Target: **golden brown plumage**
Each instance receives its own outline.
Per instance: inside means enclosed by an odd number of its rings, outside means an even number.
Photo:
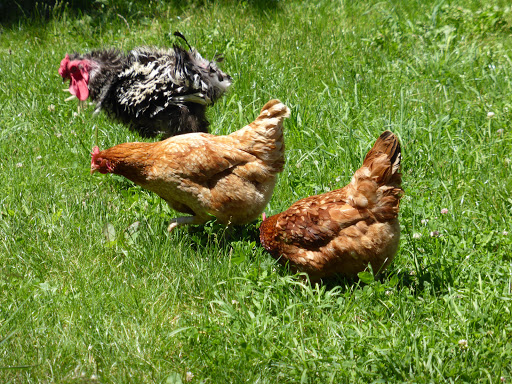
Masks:
[[[254,122],[227,136],[216,136],[205,133],[193,133],[172,137],[160,142],[148,143],[124,143],[102,151],[97,148],[92,152],[91,172],[114,173],[126,177],[142,187],[159,194],[174,210],[194,215],[172,219],[169,231],[182,224],[202,224],[214,216],[222,223],[244,224],[255,220],[267,204],[272,194],[278,173],[284,169],[284,142],[282,126],[284,118],[289,117],[289,109],[278,100],[271,100],[263,108],[259,116]]]
[[[396,135],[386,130],[365,157],[362,167],[356,171],[350,183],[343,188],[320,195],[308,197],[293,204],[288,210],[264,220],[260,228],[260,240],[265,249],[282,263],[288,262],[293,270],[306,272],[313,280],[338,274],[348,277],[354,277],[371,263],[374,273],[384,270],[395,256],[399,244],[400,228],[398,221],[399,201],[403,193],[401,186],[401,175],[398,171],[401,158],[400,145]]]

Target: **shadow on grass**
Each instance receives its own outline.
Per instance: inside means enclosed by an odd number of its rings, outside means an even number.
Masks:
[[[39,22],[44,23],[62,14],[62,12],[68,11],[73,15],[79,15],[88,14],[92,16],[99,15],[109,12],[131,19],[137,19],[140,17],[145,17],[155,13],[155,3],[143,0],[26,0],[0,1],[0,23],[6,26],[12,25],[21,22]],[[170,7],[179,11],[192,7],[206,6],[215,2],[214,0],[165,0],[157,3],[158,9]],[[280,4],[279,0],[246,0],[238,2],[250,7],[255,11],[262,14],[270,10],[274,10],[279,8]],[[223,5],[228,5],[233,3],[233,1],[227,0],[216,1]]]
[[[448,292],[448,287],[453,286],[455,280],[451,269],[439,268],[439,265],[433,265],[428,268],[424,268],[419,274],[409,271],[394,271],[388,270],[377,275],[374,282],[363,281],[357,277],[353,278],[347,277],[340,275],[309,282],[311,286],[318,284],[327,290],[342,289],[342,291],[354,289],[357,285],[361,288],[367,285],[378,284],[399,290],[408,287],[413,295],[420,295],[427,290],[436,292],[436,294],[442,294]],[[279,265],[283,273],[294,274],[294,272],[286,265]],[[301,274],[302,281],[306,281],[310,280],[303,274]]]
[[[399,290],[405,287],[409,288],[412,294],[420,295],[427,290],[432,290],[438,294],[446,293],[449,286],[453,286],[455,282],[456,265],[447,265],[445,259],[444,264],[437,263],[421,267],[418,271],[404,270],[396,271],[391,268],[376,275],[375,282],[384,286],[394,287]],[[191,226],[186,229],[191,240],[191,246],[199,248],[208,247],[213,240],[219,248],[229,249],[237,242],[254,247],[261,247],[259,236],[259,222],[252,223],[244,226],[236,226],[226,227],[213,220],[202,226]],[[312,287],[317,283],[329,290],[335,289],[350,290],[357,286],[362,288],[366,285],[371,284],[358,278],[350,278],[339,275],[332,277],[309,282]],[[283,265],[277,260],[281,275],[299,275],[299,279],[305,282],[309,280],[305,274],[296,274],[287,264]],[[265,252],[268,258],[272,259],[271,255]]]
[[[213,220],[207,223],[203,226],[189,226],[184,228],[191,241],[191,246],[199,248],[204,248],[211,244],[213,240],[216,246],[227,249],[232,246],[233,243],[240,242],[248,244],[255,244],[259,247],[259,223],[256,222],[245,225],[235,226],[225,226]]]

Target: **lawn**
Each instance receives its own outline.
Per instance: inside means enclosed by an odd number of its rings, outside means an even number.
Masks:
[[[21,0],[8,12],[3,4],[0,34],[0,383],[337,383],[405,382],[412,383],[512,383],[512,10],[507,0],[457,1],[277,1],[78,1],[47,6]],[[277,97],[291,108],[291,118],[285,121],[287,163],[265,213],[276,214],[300,198],[346,185],[379,134],[388,128],[401,138],[404,197],[400,205],[401,241],[397,256],[383,276],[364,275],[363,281],[336,281],[314,286],[278,265],[258,244],[258,223],[227,229],[213,220],[202,227],[180,228],[168,235],[166,228],[174,213],[156,196],[117,176],[89,174],[90,152],[95,144],[102,148],[142,138],[89,107],[78,112],[76,100],[67,102],[57,67],[66,53],[112,46],[127,50],[140,45],[171,46],[177,29],[208,59],[219,53],[226,59],[219,66],[233,77],[232,91],[207,112],[213,134],[231,133],[253,120],[266,101]]]

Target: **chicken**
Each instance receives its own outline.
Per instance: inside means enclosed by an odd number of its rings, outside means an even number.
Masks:
[[[154,137],[163,133],[163,137],[192,132],[208,132],[209,123],[205,115],[207,105],[211,105],[231,86],[231,77],[218,69],[215,63],[207,61],[194,49],[189,46],[189,51],[174,45],[172,49],[156,49],[144,47],[134,49],[126,54],[114,49],[93,51],[84,55],[74,54],[65,56],[60,65],[59,72],[64,81],[70,79],[69,92],[81,101],[91,98],[96,105],[96,112],[102,109],[111,117],[127,125],[138,132],[144,137]],[[175,33],[180,37],[184,38],[181,34]]]
[[[102,151],[95,147],[92,153],[91,172],[112,173],[124,176],[142,187],[158,194],[176,211],[193,215],[171,219],[170,232],[179,225],[192,224],[203,224],[214,216],[223,224],[245,224],[257,219],[271,197],[276,181],[277,173],[282,172],[285,163],[284,154],[283,121],[290,113],[289,109],[278,100],[270,100],[263,108],[255,121],[230,135],[216,136],[205,133],[190,133],[151,143],[144,142],[124,143]]]
[[[271,255],[283,264],[289,263],[293,271],[306,272],[312,281],[336,275],[340,275],[351,278],[371,265],[374,273],[384,270],[394,258],[398,248],[400,233],[400,228],[398,220],[399,202],[403,192],[401,188],[401,174],[398,172],[401,160],[400,144],[396,136],[389,131],[385,130],[365,157],[362,167],[355,172],[350,183],[343,188],[297,201],[288,210],[265,219],[260,227],[260,239],[263,246]]]

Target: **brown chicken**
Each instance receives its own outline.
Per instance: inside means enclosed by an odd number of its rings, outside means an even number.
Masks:
[[[144,142],[124,143],[102,151],[97,147],[93,150],[91,162],[91,172],[114,173],[125,177],[144,188],[156,193],[166,201],[174,210],[193,215],[171,219],[169,232],[179,225],[190,224],[202,224],[214,216],[223,224],[244,224],[255,220],[267,204],[272,194],[276,181],[277,173],[282,172],[285,161],[284,156],[283,120],[290,115],[289,109],[278,100],[271,100],[263,108],[259,116],[254,122],[227,136],[216,136],[205,133],[191,133],[172,137],[163,141],[151,143]]]
[[[293,204],[288,210],[265,219],[260,228],[260,240],[265,249],[283,264],[289,263],[292,270],[306,272],[313,281],[338,274],[347,277],[354,277],[370,265],[375,273],[384,270],[394,258],[399,244],[400,230],[398,219],[399,201],[403,193],[401,186],[401,175],[398,171],[401,159],[400,145],[396,136],[389,131],[385,131],[365,157],[362,167],[355,172],[350,183],[343,188],[320,195],[308,197]]]

